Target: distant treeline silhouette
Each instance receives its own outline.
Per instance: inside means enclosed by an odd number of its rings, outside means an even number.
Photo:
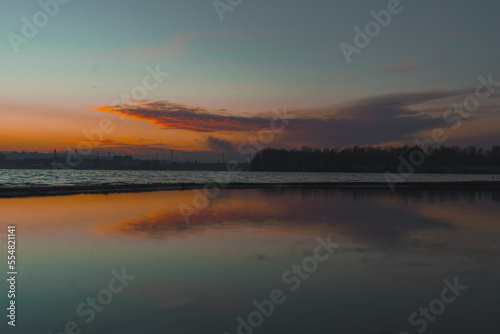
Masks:
[[[477,148],[473,146],[462,148],[457,146],[449,147],[442,146],[437,148],[413,146],[392,147],[363,147],[357,146],[340,149],[315,149],[305,146],[300,150],[288,150],[267,148],[257,153],[251,161],[251,170],[256,171],[306,172],[397,172],[401,163],[412,164],[416,173],[500,173],[500,144],[489,149]]]

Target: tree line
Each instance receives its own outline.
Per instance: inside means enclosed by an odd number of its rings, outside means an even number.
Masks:
[[[408,160],[412,156],[424,157],[416,169],[416,173],[500,173],[500,144],[488,149],[478,148],[471,146],[463,148],[456,146],[449,147],[441,146],[436,148],[428,147],[410,146],[406,145],[401,147],[366,147],[356,146],[344,148],[328,149],[316,149],[305,146],[298,150],[291,150],[268,148],[262,150],[255,155],[251,162],[251,171],[307,172],[396,172],[403,159]]]

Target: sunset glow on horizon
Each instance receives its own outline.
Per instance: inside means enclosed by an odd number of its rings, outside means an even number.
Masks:
[[[200,159],[215,160],[210,154],[225,152],[231,157],[242,160],[237,147],[269,126],[273,110],[286,110],[290,123],[263,146],[298,150],[303,146],[326,148],[353,146],[413,145],[417,139],[429,138],[435,129],[446,129],[448,136],[447,145],[490,147],[500,142],[497,126],[500,79],[494,26],[474,23],[482,21],[497,22],[493,17],[497,3],[490,0],[480,6],[474,3],[459,3],[447,0],[434,5],[430,15],[428,2],[401,2],[402,10],[391,18],[391,23],[347,62],[340,43],[354,44],[356,30],[374,17],[369,12],[387,7],[387,1],[376,2],[324,1],[313,4],[281,0],[271,2],[245,2],[220,20],[210,1],[151,1],[146,4],[133,1],[69,1],[29,38],[21,37],[28,31],[22,18],[30,20],[43,9],[38,3],[25,4],[10,2],[0,26],[6,33],[0,44],[3,65],[0,104],[0,151],[63,152],[78,149],[79,143],[113,154],[133,154],[139,157],[168,156],[170,151],[200,153]],[[473,113],[464,117],[459,132],[451,128],[456,124],[447,111],[476,93],[482,83],[481,92],[490,94]],[[104,121],[113,131],[99,131]],[[302,25],[299,21],[309,22],[314,15],[314,25]],[[427,18],[438,13],[440,17],[431,22]],[[491,75],[490,86],[485,85]]]

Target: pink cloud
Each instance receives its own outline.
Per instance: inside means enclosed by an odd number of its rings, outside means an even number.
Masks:
[[[164,53],[168,53],[175,56],[184,53],[188,51],[187,44],[190,40],[197,38],[216,38],[235,39],[239,40],[244,39],[250,39],[254,37],[248,34],[244,34],[227,30],[222,31],[208,32],[204,33],[196,32],[192,32],[182,35],[177,35],[173,37],[173,42],[160,46],[148,48],[148,51],[153,54]]]

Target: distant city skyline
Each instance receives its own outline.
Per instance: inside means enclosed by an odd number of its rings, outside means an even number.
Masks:
[[[189,151],[164,152],[161,154],[133,154],[126,152],[101,151],[96,151],[91,155],[80,155],[84,159],[112,159],[116,157],[130,156],[136,159],[146,160],[155,160],[172,162],[195,162],[212,163],[223,162],[227,152]],[[0,157],[4,156],[8,159],[27,159],[40,158],[49,159],[53,158],[55,153],[61,159],[69,155],[74,155],[76,152],[58,151],[54,152],[22,151],[0,151]],[[233,157],[237,159],[237,155],[228,157],[232,158]],[[246,162],[246,160],[240,159],[240,162]]]

